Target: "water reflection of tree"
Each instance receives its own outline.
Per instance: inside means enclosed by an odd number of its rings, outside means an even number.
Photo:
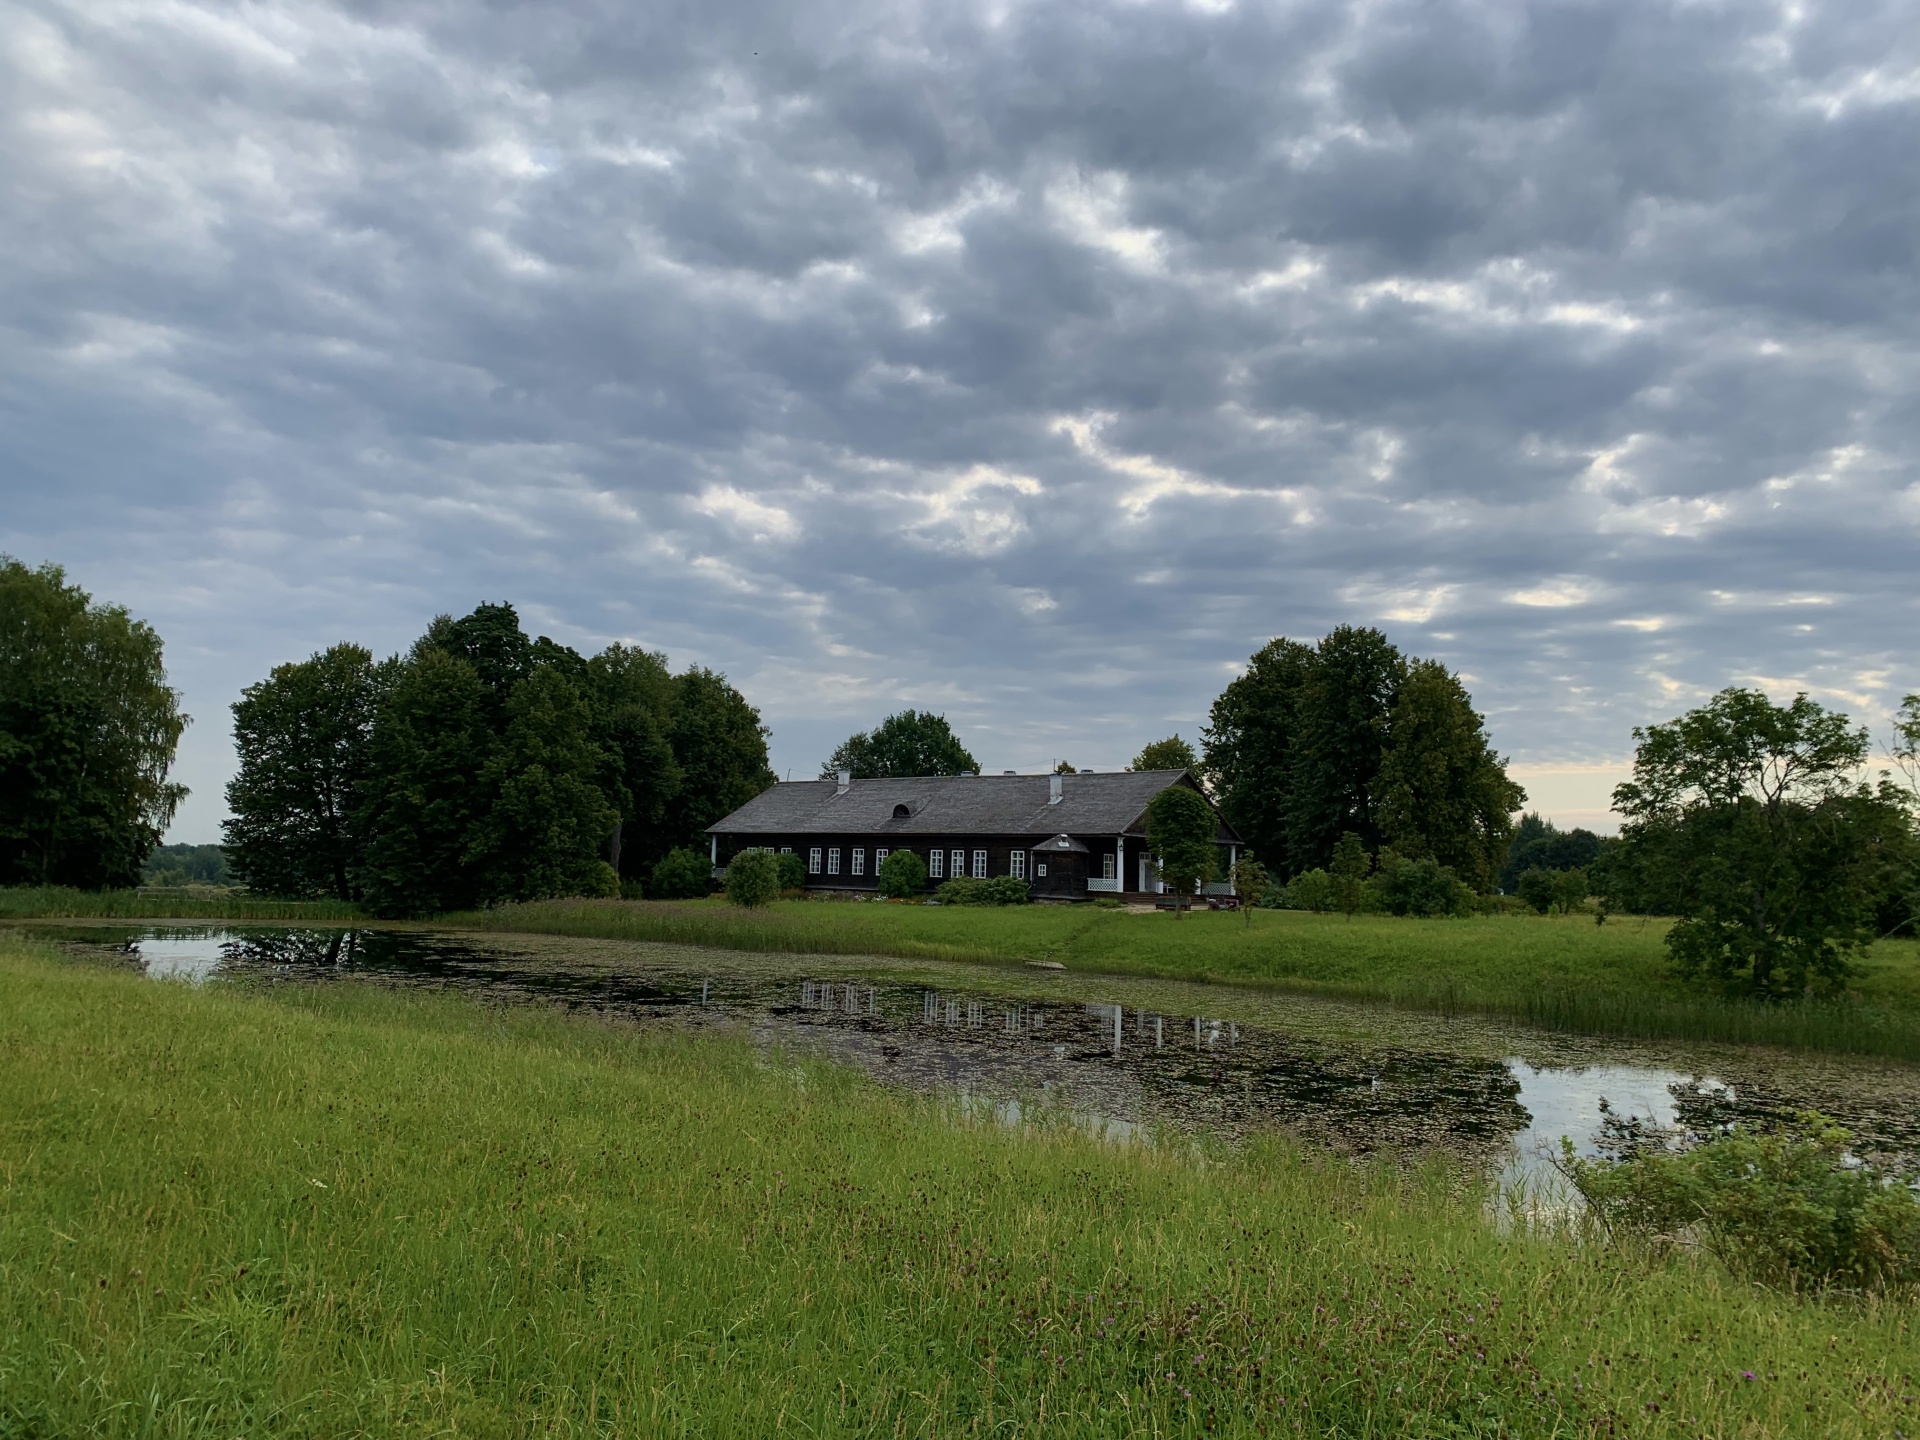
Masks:
[[[223,958],[230,964],[308,969],[317,968],[338,969],[351,968],[359,961],[364,943],[361,931],[344,930],[293,930],[252,932],[236,936],[222,945]]]
[[[1402,1048],[1343,1046],[1246,1026],[1227,1019],[1132,1010],[1109,1003],[1045,1006],[926,990],[915,1009],[894,1016],[907,1029],[947,1046],[968,1041],[986,1051],[1018,1050],[1028,1058],[1066,1058],[1105,1070],[1119,1069],[1135,1081],[1151,1117],[1179,1126],[1235,1133],[1280,1127],[1353,1151],[1404,1149],[1494,1150],[1529,1122],[1518,1101],[1519,1085],[1502,1062]],[[991,1071],[995,1058],[981,1054],[982,1071]]]

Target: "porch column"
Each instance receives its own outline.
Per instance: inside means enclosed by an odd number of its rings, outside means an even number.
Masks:
[[[1126,891],[1125,854],[1124,835],[1117,835],[1116,840],[1115,880],[1118,894]]]
[[[1237,865],[1238,857],[1238,845],[1229,845],[1230,865],[1228,880],[1228,886],[1229,894],[1234,895],[1238,894],[1234,879],[1233,870]]]
[[[717,867],[717,848],[718,838],[716,833],[710,837],[710,863]]]

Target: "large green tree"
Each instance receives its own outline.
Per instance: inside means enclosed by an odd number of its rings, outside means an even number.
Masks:
[[[1735,991],[1767,998],[1790,998],[1838,987],[1850,969],[1850,958],[1872,935],[1872,920],[1890,874],[1910,863],[1913,836],[1904,796],[1888,783],[1873,788],[1858,778],[1869,754],[1866,732],[1802,694],[1782,707],[1757,690],[1731,688],[1670,723],[1637,729],[1633,780],[1615,789],[1614,806],[1626,819],[1619,853],[1607,870],[1615,888],[1657,885],[1679,915],[1665,942],[1678,969]]]
[[[854,778],[897,778],[978,773],[978,763],[954,734],[945,716],[909,709],[887,717],[871,731],[856,733],[840,744],[822,766],[820,779],[832,779],[842,769],[850,770]]]
[[[665,829],[669,804],[680,791],[684,779],[669,738],[676,689],[664,655],[616,643],[587,662],[586,675],[594,719],[594,733],[605,761],[601,787],[615,814],[607,858],[623,879],[642,879],[673,847],[673,838]]]
[[[372,734],[380,700],[382,669],[364,647],[341,643],[304,661],[277,666],[267,679],[247,688],[232,708],[238,768],[226,791],[231,817],[223,824],[228,857],[237,874],[258,891],[293,897],[326,896],[344,900],[359,899],[358,862],[362,838],[357,824],[367,799]]]
[[[667,803],[665,832],[672,845],[707,846],[706,828],[775,783],[776,777],[768,764],[765,727],[757,710],[719,673],[695,666],[674,678],[674,696],[669,738],[673,756],[681,774],[680,788]]]
[[[97,605],[56,566],[30,567],[0,556],[0,884],[65,884],[89,889],[138,885],[145,862],[187,791],[167,778],[187,718],[166,681],[161,638],[120,606]]]
[[[608,770],[606,753],[597,745],[589,699],[558,664],[534,665],[512,688],[506,703],[506,726],[481,777],[481,788],[493,802],[473,832],[467,860],[483,870],[482,889],[488,899],[525,900],[554,896],[617,894],[617,874],[603,856],[618,817],[599,785]]]
[[[1285,879],[1325,862],[1299,863],[1289,847],[1289,816],[1300,727],[1300,696],[1316,657],[1311,646],[1280,637],[1263,646],[1214,702],[1203,735],[1205,777],[1227,821],[1273,873]]]
[[[403,918],[475,906],[486,900],[490,855],[480,833],[493,808],[488,778],[496,775],[490,698],[472,663],[435,645],[421,644],[394,669],[371,733],[368,787],[361,823],[360,887],[375,914]]]
[[[515,686],[530,674],[536,662],[536,642],[527,636],[521,626],[514,606],[504,603],[488,603],[457,619],[444,614],[434,619],[416,646],[435,648],[470,665],[479,683],[490,721],[496,730],[504,728],[507,702]],[[551,664],[565,656],[578,663],[579,657],[543,637],[538,644],[548,652],[542,658]]]
[[[1479,892],[1490,890],[1513,833],[1512,814],[1525,802],[1525,791],[1510,778],[1486,739],[1481,719],[1457,677],[1437,661],[1415,661],[1410,667],[1389,716],[1387,740],[1370,790],[1383,839],[1397,854],[1412,859],[1431,858]]]
[[[1156,859],[1164,882],[1181,898],[1188,899],[1217,877],[1220,863],[1217,820],[1210,804],[1198,792],[1178,784],[1163,789],[1149,802],[1146,819],[1146,841]]]
[[[1205,732],[1204,772],[1226,819],[1276,875],[1287,878],[1330,866],[1341,836],[1352,833],[1369,853],[1390,845],[1405,857],[1422,856],[1453,868],[1482,890],[1491,884],[1510,833],[1509,811],[1524,798],[1488,745],[1482,722],[1457,678],[1436,662],[1410,661],[1377,629],[1341,626],[1313,646],[1282,638],[1265,645],[1214,703]]]
[[[1358,833],[1369,850],[1378,850],[1384,839],[1372,793],[1391,735],[1391,717],[1407,674],[1407,661],[1378,629],[1344,626],[1329,633],[1317,645],[1298,700],[1298,736],[1289,791],[1287,837],[1289,855],[1304,869],[1328,865],[1340,836],[1350,830]]]
[[[1197,770],[1199,762],[1191,744],[1176,733],[1172,737],[1148,743],[1132,762],[1129,768],[1136,772],[1168,770]]]

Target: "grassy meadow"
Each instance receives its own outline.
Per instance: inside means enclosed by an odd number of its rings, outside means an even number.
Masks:
[[[986,908],[787,901],[749,912],[713,900],[688,902],[546,902],[448,918],[467,928],[655,941],[793,953],[858,953],[993,963],[1056,962],[1075,970],[1278,987],[1415,1008],[1508,1015],[1551,1029],[1590,1034],[1777,1044],[1920,1060],[1920,943],[1884,941],[1872,949],[1849,995],[1843,1001],[1782,1006],[1733,1002],[1681,984],[1670,974],[1663,945],[1666,921],[1617,916],[1602,927],[1588,917],[1503,916],[1432,920],[1260,910],[1250,916],[1200,910],[1182,917],[1079,906]]]
[[[1913,1429],[1920,1334],[1910,1302],[1787,1295],[1728,1279],[1702,1260],[1662,1259],[1489,1226],[1473,1189],[1446,1171],[1358,1167],[1272,1142],[1237,1152],[1107,1145],[1063,1124],[1011,1129],[793,1057],[759,1055],[738,1041],[637,1034],[594,1022],[354,985],[264,990],[151,982],[0,938],[0,1422],[0,1436],[1312,1435],[1317,1436],[1884,1436]]]

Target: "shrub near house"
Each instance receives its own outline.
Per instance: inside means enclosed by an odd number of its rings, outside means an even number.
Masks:
[[[925,864],[912,850],[895,849],[881,865],[878,876],[879,891],[885,898],[908,899],[916,897],[924,890],[928,879]]]
[[[776,855],[756,848],[734,856],[727,869],[725,885],[728,900],[737,905],[753,908],[765,905],[777,897],[780,889],[780,866]]]
[[[1024,880],[1011,876],[997,876],[984,879],[965,877],[947,881],[937,889],[936,898],[943,904],[982,906],[1025,905],[1030,899],[1029,887]]]

